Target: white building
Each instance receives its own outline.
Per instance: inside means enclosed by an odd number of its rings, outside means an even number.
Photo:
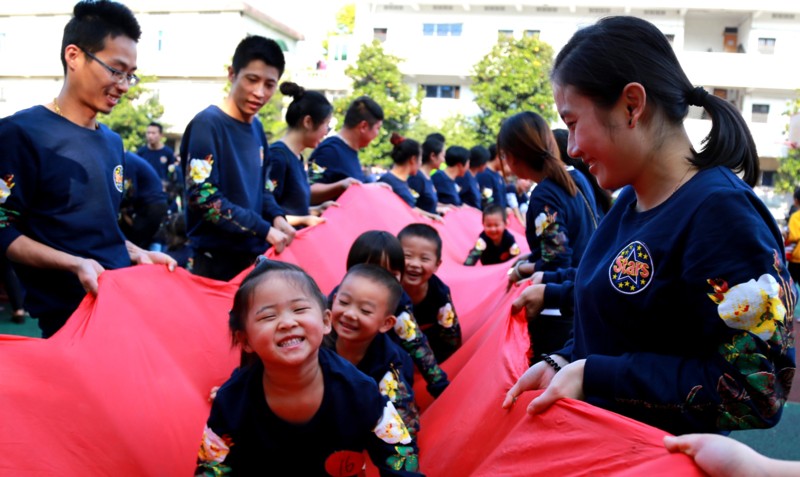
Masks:
[[[388,52],[407,60],[399,66],[408,83],[425,90],[422,112],[423,118],[432,122],[460,113],[468,115],[478,113],[470,86],[471,69],[491,48],[499,35],[536,35],[559,51],[576,30],[608,15],[633,15],[647,19],[659,27],[670,40],[690,80],[719,96],[727,98],[740,108],[754,135],[765,172],[763,182],[769,184],[778,159],[786,154],[786,138],[784,132],[790,120],[783,114],[800,85],[800,63],[795,59],[800,47],[800,2],[776,1],[757,3],[740,0],[716,1],[711,0],[635,1],[591,0],[506,1],[500,0],[375,0],[358,3],[354,41],[359,45],[379,38]],[[702,118],[700,108],[693,108],[686,125],[693,140],[697,145],[710,128],[710,121]]]
[[[277,40],[286,51],[287,69],[291,67],[298,41],[303,39],[303,35],[244,2],[223,0],[125,0],[125,4],[134,12],[143,32],[138,47],[138,75],[157,76],[157,82],[145,84],[159,99],[164,108],[163,122],[170,137],[180,136],[193,116],[208,105],[219,103],[224,96],[227,74],[226,66],[230,65],[233,53],[238,43],[248,34],[262,35]],[[33,2],[0,1],[0,118],[36,104],[46,104],[59,93],[63,81],[63,71],[59,55],[64,27],[71,16],[74,1],[40,1]]]

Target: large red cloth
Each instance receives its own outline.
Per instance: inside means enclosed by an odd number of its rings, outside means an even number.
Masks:
[[[240,277],[229,283],[197,278],[182,270],[170,273],[163,267],[150,265],[103,273],[97,298],[87,297],[62,330],[49,340],[0,335],[0,475],[46,476],[179,476],[192,474],[202,431],[210,408],[209,389],[224,382],[238,362],[227,328],[227,314]],[[505,265],[466,267],[461,265],[481,230],[480,213],[466,209],[449,212],[444,224],[434,224],[444,240],[443,263],[438,273],[451,288],[464,335],[464,346],[443,365],[453,383],[434,403],[422,390],[419,401],[428,406],[421,417],[420,468],[429,476],[627,475],[670,476],[702,475],[687,456],[668,454],[661,442],[665,432],[578,401],[563,400],[538,417],[527,416],[524,409],[535,393],[524,393],[511,412],[500,409],[504,394],[526,368],[524,355],[529,343],[524,319],[509,316],[510,304],[521,289],[505,293]],[[395,233],[408,223],[423,220],[387,189],[354,185],[340,200],[341,207],[326,211],[327,223],[300,232],[292,245],[277,258],[299,264],[311,273],[326,293],[343,277],[346,253],[355,237],[365,230],[380,229]],[[522,246],[525,242],[521,226],[513,221],[511,228]]]

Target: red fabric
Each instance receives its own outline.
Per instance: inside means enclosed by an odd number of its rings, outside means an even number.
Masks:
[[[191,475],[202,431],[209,411],[208,395],[211,387],[223,383],[238,362],[238,354],[231,349],[226,317],[239,279],[226,283],[194,277],[182,270],[171,273],[159,266],[141,266],[102,274],[98,298],[87,297],[62,330],[49,340],[0,335],[0,474],[19,476],[154,475]],[[520,289],[504,294],[506,265],[468,267],[460,266],[481,230],[479,212],[465,209],[449,213],[445,224],[434,224],[443,237],[445,252],[439,274],[450,286],[464,333],[464,346],[444,364],[453,385],[434,402],[420,394],[420,400],[430,404],[422,415],[420,468],[429,476],[476,475],[702,475],[687,456],[667,454],[661,442],[664,432],[578,401],[562,401],[540,417],[525,416],[524,408],[535,393],[525,393],[510,413],[500,408],[504,393],[524,370],[528,338],[524,320],[508,316],[509,305]],[[297,263],[307,269],[327,292],[341,280],[348,248],[358,233],[374,228],[395,233],[411,221],[425,221],[387,190],[352,186],[340,200],[341,207],[329,209],[325,225],[301,231],[293,244],[277,258]],[[517,222],[511,228],[524,248],[524,233]]]

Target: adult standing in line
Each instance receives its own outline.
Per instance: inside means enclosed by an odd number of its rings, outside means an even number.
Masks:
[[[552,77],[557,108],[569,131],[568,153],[585,161],[604,189],[625,188],[595,233],[581,261],[575,280],[575,331],[571,343],[530,368],[508,392],[503,405],[509,407],[524,389],[546,389],[529,405],[529,412],[541,412],[561,398],[579,399],[676,434],[739,430],[774,426],[778,422],[794,376],[793,315],[796,298],[785,263],[781,233],[769,211],[751,189],[760,175],[755,144],[739,111],[733,105],[690,83],[664,34],[651,23],[634,17],[609,17],[577,32],[556,57]],[[704,149],[694,150],[683,124],[690,105],[702,106],[713,121]]]
[[[187,232],[194,254],[193,273],[226,282],[254,263],[255,258],[272,245],[279,254],[291,241],[296,231],[286,220],[272,193],[268,173],[269,169],[268,144],[262,125],[256,116],[259,111],[273,96],[285,66],[284,54],[276,41],[259,36],[248,36],[241,41],[234,52],[232,64],[227,71],[231,86],[230,91],[221,106],[212,105],[197,114],[187,126],[181,146],[181,159],[187,178]]]
[[[63,326],[87,293],[97,294],[99,276],[104,270],[122,268],[135,263],[159,263],[174,268],[176,262],[162,253],[145,251],[125,239],[117,223],[123,188],[124,152],[121,137],[97,121],[97,113],[109,113],[129,88],[137,83],[137,43],[142,32],[132,12],[122,4],[106,0],[78,2],[64,30],[60,54],[65,76],[63,87],[53,102],[20,111],[0,121],[0,243],[4,254],[11,260],[26,291],[25,306],[38,321],[43,337],[50,337]]]

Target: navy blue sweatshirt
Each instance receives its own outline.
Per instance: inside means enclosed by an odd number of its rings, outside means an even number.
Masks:
[[[436,190],[440,204],[449,204],[457,206],[462,206],[462,201],[459,192],[460,188],[455,181],[451,179],[444,171],[439,170],[434,173],[431,178],[433,184]]]
[[[368,182],[362,170],[357,151],[353,149],[339,136],[331,136],[322,141],[312,153],[308,160],[315,163],[321,167],[325,168],[320,182],[330,184],[349,177],[357,179],[363,182]]]
[[[414,176],[410,176],[407,181],[409,187],[416,192],[418,196],[416,202],[417,207],[430,213],[437,213],[438,196],[431,180],[424,171],[420,170]]]
[[[275,141],[269,148],[270,169],[269,176],[272,183],[273,193],[277,202],[287,215],[304,216],[309,214],[311,193],[306,172],[303,163],[302,156],[297,157],[283,141]]]
[[[417,192],[411,190],[407,182],[400,179],[390,172],[388,172],[379,177],[379,182],[383,182],[389,184],[392,188],[393,192],[397,195],[407,204],[411,207],[415,207],[417,198],[413,195]]]

